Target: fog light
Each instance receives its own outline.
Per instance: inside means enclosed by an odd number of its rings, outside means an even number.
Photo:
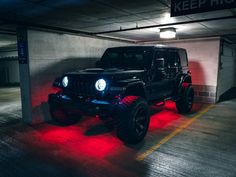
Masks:
[[[64,78],[63,76],[62,83],[63,87],[67,87],[68,85],[68,83],[69,81],[67,76],[65,76]]]
[[[104,91],[106,87],[106,81],[104,79],[100,79],[98,80],[97,80],[95,84],[95,88],[99,91]]]

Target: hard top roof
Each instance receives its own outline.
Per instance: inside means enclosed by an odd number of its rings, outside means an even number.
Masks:
[[[133,49],[152,49],[150,50],[155,49],[179,49],[184,50],[186,49],[175,47],[163,45],[135,45],[133,46],[128,46],[112,47],[107,49],[128,49],[126,48]]]

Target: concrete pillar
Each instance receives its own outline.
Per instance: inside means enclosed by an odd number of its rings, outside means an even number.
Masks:
[[[234,49],[234,87],[236,87],[236,49]]]
[[[32,123],[32,114],[31,109],[32,111],[31,100],[31,96],[30,91],[31,93],[30,85],[30,81],[29,64],[28,45],[27,31],[27,27],[23,26],[19,26],[17,29],[17,40],[18,52],[19,64],[20,84],[21,92],[22,112],[22,117],[24,122],[28,123]]]

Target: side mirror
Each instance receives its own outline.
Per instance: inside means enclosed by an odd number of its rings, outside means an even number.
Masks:
[[[159,71],[163,71],[164,69],[165,64],[164,59],[165,58],[158,58],[154,60],[154,67]]]
[[[61,77],[58,77],[58,79],[57,77],[53,83],[53,86],[56,87],[60,88],[61,86]]]

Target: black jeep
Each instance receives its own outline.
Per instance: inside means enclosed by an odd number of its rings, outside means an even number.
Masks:
[[[108,117],[112,117],[117,132],[117,136],[122,140],[128,143],[137,143],[141,141],[147,133],[150,117],[149,108],[149,104],[165,102],[167,100],[172,100],[176,102],[177,109],[181,113],[187,113],[192,109],[194,93],[192,86],[192,81],[188,66],[187,54],[185,49],[161,46],[129,46],[125,47],[108,48],[103,55],[100,61],[97,62],[97,68],[86,69],[74,72],[70,72],[55,80],[53,85],[62,89],[58,93],[49,95],[49,101],[50,111],[53,119],[59,123],[68,124],[76,123],[84,113],[91,115],[98,115],[103,118]]]

